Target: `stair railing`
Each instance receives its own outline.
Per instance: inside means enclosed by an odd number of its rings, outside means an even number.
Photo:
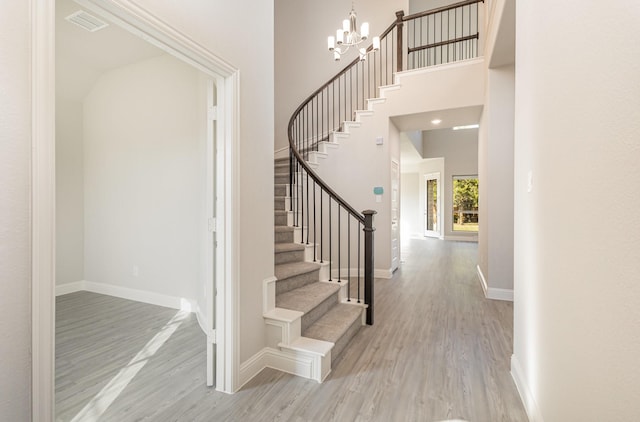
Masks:
[[[410,15],[403,18],[407,25],[407,70],[420,68],[474,58],[479,55],[479,4],[485,0],[467,0],[443,7]]]
[[[290,209],[293,213],[294,226],[300,228],[303,243],[313,246],[313,260],[329,267],[329,281],[347,282],[348,301],[367,304],[367,324],[372,325],[374,320],[374,238],[373,215],[377,212],[370,210],[358,212],[315,173],[308,161],[312,154],[320,155],[320,148],[333,144],[335,135],[345,129],[345,123],[353,119],[357,110],[368,110],[368,99],[377,98],[380,87],[394,83],[394,74],[405,69],[405,60],[408,70],[471,58],[478,56],[478,4],[485,0],[468,0],[440,8],[405,16],[403,11],[396,12],[396,19],[380,36],[380,48],[376,52],[369,46],[366,60],[355,59],[305,100],[296,110],[289,121],[288,132],[290,148]]]

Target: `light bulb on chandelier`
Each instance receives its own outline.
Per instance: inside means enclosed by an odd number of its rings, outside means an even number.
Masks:
[[[336,36],[329,36],[327,41],[328,45],[328,50],[334,54],[334,60],[339,61],[342,55],[346,53],[352,47],[356,47],[365,41],[369,38],[369,24],[365,21],[360,28],[360,33],[357,32],[356,13],[352,2],[352,9],[349,15],[349,19],[344,19],[342,29],[336,29]],[[361,61],[366,60],[366,55],[373,51],[378,51],[380,48],[380,41],[379,37],[374,37],[372,45],[368,52],[364,46],[358,49]]]

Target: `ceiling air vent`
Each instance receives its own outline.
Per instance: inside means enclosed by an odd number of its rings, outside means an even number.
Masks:
[[[90,32],[94,32],[104,28],[108,26],[107,23],[92,15],[84,11],[80,10],[70,15],[65,18],[66,20],[79,26]]]

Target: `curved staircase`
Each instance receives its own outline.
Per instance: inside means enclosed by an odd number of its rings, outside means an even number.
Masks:
[[[453,59],[446,55],[447,62],[472,58],[477,52],[478,33],[471,35],[473,18],[477,29],[478,4],[484,0],[466,0],[455,4],[405,17],[403,12],[396,12],[396,19],[382,35],[380,49],[368,49],[371,59],[355,60],[305,100],[291,117],[288,130],[290,153],[289,157],[276,159],[274,165],[274,226],[275,279],[265,282],[264,318],[268,326],[267,337],[278,369],[321,382],[330,373],[332,363],[339,359],[348,344],[364,324],[373,325],[374,291],[373,210],[359,212],[331,188],[350,179],[348,171],[353,163],[335,162],[346,150],[362,148],[362,144],[350,139],[365,136],[369,139],[376,139],[370,128],[380,133],[378,119],[388,125],[391,103],[402,105],[403,101],[392,101],[389,94],[400,89],[397,74],[403,70],[403,59],[411,69],[445,63],[442,53],[445,48],[454,50]],[[416,34],[439,17],[442,24],[444,13],[457,16],[447,40],[431,38],[417,40]],[[339,176],[328,166],[323,170],[320,161],[331,163],[343,173]],[[384,171],[384,166],[369,161],[370,171]],[[340,141],[344,141],[339,154],[329,154],[329,149],[338,149]],[[419,97],[425,92],[417,87],[411,92]],[[403,42],[405,32],[414,35],[408,37],[405,50]],[[440,59],[431,60],[440,51]],[[456,59],[456,51],[464,53]],[[463,22],[459,32],[458,21]]]
[[[340,355],[346,345],[363,325],[366,305],[347,301],[347,284],[337,280],[328,281],[327,263],[312,263],[313,249],[318,245],[308,245],[301,242],[301,228],[293,226],[293,211],[286,209],[292,199],[289,194],[289,158],[275,160],[275,196],[274,200],[275,222],[275,308],[267,318],[272,320],[272,324],[282,327],[284,322],[286,334],[278,345],[282,351],[288,351],[292,354],[300,354],[311,359],[313,365],[318,367],[317,375],[310,377],[320,381],[330,372],[330,366]]]

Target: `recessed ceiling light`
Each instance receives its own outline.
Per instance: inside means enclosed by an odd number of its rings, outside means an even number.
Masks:
[[[441,123],[443,121],[440,119],[435,119],[431,121],[432,124],[437,125]]]
[[[453,130],[460,130],[471,129],[475,129],[479,128],[479,124],[473,124],[471,125],[455,126],[454,125]]]

